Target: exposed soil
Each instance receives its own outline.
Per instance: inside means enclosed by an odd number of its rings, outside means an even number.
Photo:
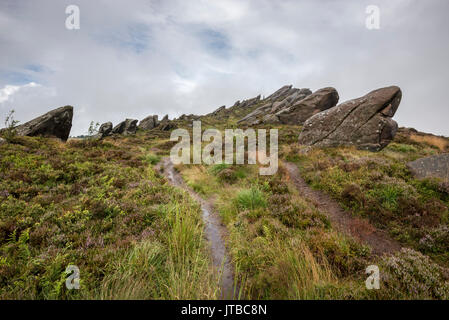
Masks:
[[[213,210],[213,202],[204,200],[202,197],[185,184],[181,176],[178,171],[176,171],[169,157],[164,157],[161,161],[157,168],[170,182],[174,186],[179,187],[187,191],[194,199],[200,203],[202,211],[202,216],[205,227],[205,237],[209,243],[214,268],[220,273],[220,278],[221,298],[226,299],[235,298],[238,293],[238,289],[235,285],[233,274],[233,268],[226,250],[225,241],[226,229],[222,223],[220,218],[217,213]]]
[[[312,201],[315,206],[330,219],[333,226],[339,231],[353,237],[363,243],[371,247],[375,255],[389,254],[401,250],[400,244],[389,236],[387,233],[374,227],[366,220],[354,217],[348,212],[342,209],[338,203],[328,195],[318,190],[312,189],[301,177],[299,169],[295,163],[283,162],[291,180],[303,197]]]

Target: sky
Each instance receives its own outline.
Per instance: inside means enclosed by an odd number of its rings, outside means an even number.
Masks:
[[[0,0],[0,128],[9,110],[15,109],[15,119],[23,123],[59,106],[74,105],[74,115],[71,136],[86,134],[90,121],[118,123],[126,118],[142,119],[151,114],[168,115],[172,118],[185,114],[206,114],[223,105],[230,106],[236,101],[260,95],[267,96],[284,85],[315,90],[329,86],[335,87],[340,95],[340,102],[359,97],[377,88],[398,85],[403,90],[403,99],[394,119],[402,126],[415,128],[421,131],[449,136],[449,105],[448,101],[449,69],[449,0],[325,0],[319,1],[225,0],[132,0],[128,1],[100,0]],[[66,7],[70,5],[77,5],[80,11],[80,30],[66,29]],[[366,7],[373,4],[379,8],[380,29],[366,28]]]

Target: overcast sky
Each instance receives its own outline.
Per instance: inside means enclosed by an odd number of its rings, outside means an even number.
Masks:
[[[15,109],[17,118],[22,123],[59,106],[71,105],[75,107],[72,136],[86,133],[90,121],[117,123],[126,118],[141,119],[151,114],[178,116],[184,113],[205,114],[222,105],[230,106],[236,101],[261,94],[266,96],[286,84],[314,90],[328,86],[336,87],[340,95],[340,102],[361,96],[379,87],[398,85],[403,89],[403,99],[395,118],[401,126],[414,127],[423,131],[449,136],[449,35],[449,0],[291,1],[257,0],[161,1],[139,0],[132,1],[90,0],[0,0],[0,127],[8,110]],[[80,7],[80,30],[70,30],[65,27],[66,7],[72,3]],[[380,30],[368,30],[365,25],[367,5],[377,5],[380,9]]]

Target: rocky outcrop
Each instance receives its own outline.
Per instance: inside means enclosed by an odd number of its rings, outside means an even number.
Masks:
[[[17,135],[22,136],[36,136],[55,137],[65,141],[68,139],[72,125],[73,111],[73,106],[65,106],[53,110],[47,113],[21,125],[15,127],[15,131]]]
[[[360,149],[364,149],[372,151],[379,151],[389,144],[394,137],[398,128],[397,123],[391,119],[394,115],[401,101],[402,93],[399,87],[395,86],[391,86],[373,91],[362,97],[345,102],[338,106],[319,113],[311,117],[304,123],[304,127],[299,137],[300,144],[312,146],[325,147],[348,146],[355,146]]]
[[[339,97],[338,92],[333,88],[324,88],[312,93],[310,89],[304,88],[302,89],[294,88],[290,85],[281,88],[262,101],[267,102],[238,121],[238,123],[246,123],[249,125],[254,125],[262,123],[280,124],[290,124],[301,125],[309,118],[315,114],[333,107],[338,103]]]
[[[226,110],[226,105],[225,107],[224,105],[220,107],[208,115],[214,116],[217,116],[218,115],[224,111]]]
[[[427,178],[434,177],[449,181],[449,156],[448,152],[443,154],[422,158],[408,163],[407,166],[408,168],[415,177],[419,179],[423,178]]]
[[[150,130],[158,126],[158,116],[156,115],[151,115],[141,120],[138,126],[139,129],[146,130]]]
[[[168,115],[165,115],[158,125],[158,129],[162,130],[163,131],[168,131],[174,128],[175,127],[172,121],[169,120]]]
[[[260,102],[261,96],[262,95],[259,95],[255,97],[250,99],[245,100],[241,102],[240,101],[240,100],[236,102],[235,103],[232,107],[233,108],[247,108],[251,107]]]
[[[113,129],[113,125],[112,122],[106,122],[101,125],[98,131],[98,134],[100,138],[103,138],[108,136],[111,135]]]
[[[330,87],[326,88],[320,89],[312,94],[308,95],[304,98],[298,101],[297,97],[292,99],[292,101],[297,101],[289,107],[287,105],[289,97],[285,99],[284,107],[279,111],[276,110],[275,116],[278,118],[280,123],[287,124],[301,125],[308,119],[315,114],[329,109],[337,105],[339,98],[338,92],[333,88]]]
[[[114,134],[119,134],[126,135],[135,134],[137,130],[137,126],[138,120],[132,119],[126,119],[126,120],[120,123],[113,128],[111,133]]]

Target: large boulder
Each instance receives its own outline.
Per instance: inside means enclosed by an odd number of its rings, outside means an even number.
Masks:
[[[120,123],[113,128],[111,133],[114,134],[119,134],[126,135],[135,134],[137,130],[137,126],[138,120],[132,119],[126,119],[126,120]]]
[[[146,119],[141,120],[138,126],[138,128],[142,129],[143,130],[150,130],[154,128],[158,125],[158,116],[156,115],[151,115],[145,118]]]
[[[413,175],[418,179],[434,177],[449,181],[449,156],[448,152],[443,154],[422,158],[408,163],[407,166]]]
[[[73,111],[73,106],[65,106],[53,110],[47,113],[21,125],[15,127],[16,134],[20,136],[36,136],[55,137],[65,141],[68,139],[72,125]]]
[[[331,108],[337,105],[339,99],[339,95],[336,89],[331,87],[327,87],[318,90],[312,94],[306,96],[302,99],[298,101],[295,97],[292,101],[297,101],[292,105],[279,111],[275,114],[281,123],[286,124],[302,125],[305,121],[315,114]]]
[[[101,138],[107,137],[107,136],[111,135],[113,129],[113,125],[112,122],[106,122],[101,125],[98,131],[98,135],[99,134]]]
[[[307,120],[299,137],[299,143],[305,145],[323,147],[350,146],[355,146],[358,148],[373,151],[378,151],[382,149],[390,143],[394,137],[398,128],[397,123],[391,119],[394,115],[401,101],[402,93],[399,87],[394,86],[374,90],[363,97],[348,101],[328,110],[318,113]]]

